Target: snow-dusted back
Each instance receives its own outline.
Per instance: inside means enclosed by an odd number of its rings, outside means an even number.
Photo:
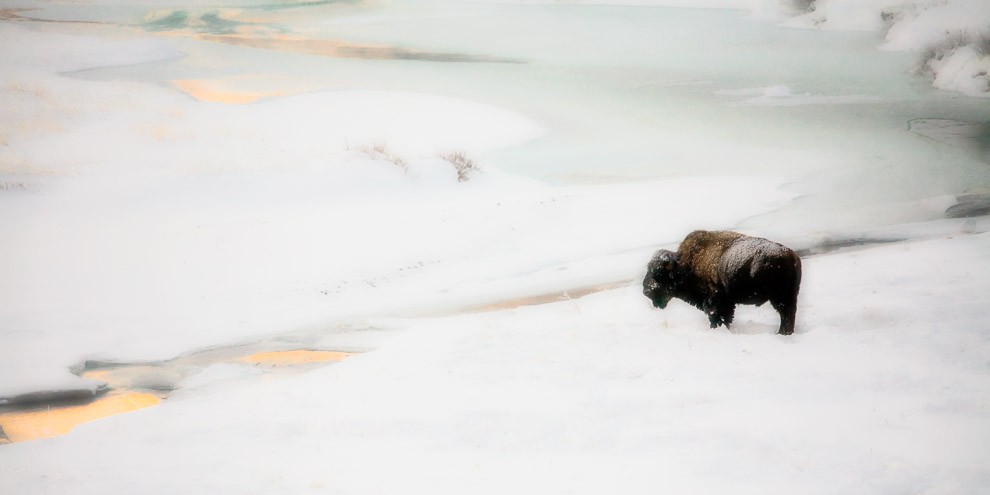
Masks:
[[[765,239],[748,237],[736,240],[732,244],[724,253],[719,262],[733,272],[744,266],[752,259],[782,259],[786,253],[785,248],[779,244]]]

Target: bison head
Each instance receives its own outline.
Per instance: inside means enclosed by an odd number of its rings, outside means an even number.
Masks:
[[[652,301],[654,306],[661,309],[665,308],[669,301],[674,297],[679,277],[679,265],[676,253],[666,250],[661,250],[656,252],[648,265],[647,273],[643,281],[643,294]]]

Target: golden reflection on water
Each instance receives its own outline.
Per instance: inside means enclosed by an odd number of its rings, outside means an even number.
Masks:
[[[163,372],[152,365],[143,365],[91,370],[84,373],[84,377],[105,382],[115,389],[103,396],[84,404],[24,408],[0,413],[0,430],[7,436],[0,435],[0,444],[48,438],[66,434],[79,424],[156,405],[164,399],[168,392],[161,391],[156,394],[128,389],[129,379],[138,372]],[[265,351],[223,360],[229,362],[248,364],[264,368],[278,368],[338,362],[354,354],[349,352],[310,350],[288,350],[284,351]]]
[[[49,408],[35,410],[0,413],[0,424],[9,442],[18,442],[53,437],[65,434],[80,424],[109,416],[133,411],[158,404],[161,399],[149,393],[133,392],[126,392],[118,394],[110,394],[83,405]]]
[[[319,55],[338,58],[348,58],[368,60],[416,60],[438,62],[476,62],[499,63],[520,63],[523,61],[482,55],[422,51],[385,45],[352,43],[337,40],[306,38],[292,35],[274,34],[266,36],[257,36],[238,34],[195,34],[191,37],[202,40],[261,49]]]

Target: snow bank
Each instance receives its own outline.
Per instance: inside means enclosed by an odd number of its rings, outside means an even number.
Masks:
[[[973,96],[990,97],[990,54],[984,53],[975,44],[971,44],[954,48],[939,57],[927,60],[927,67],[934,75],[933,86],[940,89],[956,91]]]
[[[498,493],[538,491],[549,493],[599,493],[620,487],[623,493],[655,493],[659,490],[699,493],[977,493],[990,481],[990,428],[981,398],[990,393],[990,336],[983,321],[990,274],[990,235],[982,235],[895,245],[806,259],[797,335],[790,337],[773,336],[776,315],[768,308],[741,307],[733,333],[709,330],[701,312],[675,301],[665,312],[653,309],[635,286],[550,305],[447,318],[408,321],[412,328],[378,350],[301,377],[226,390],[191,391],[158,407],[85,425],[63,438],[5,446],[0,452],[0,473],[11,490],[28,494],[71,490],[83,494],[146,487],[174,492],[194,487],[221,493],[324,490],[336,493]]]
[[[891,50],[921,50],[944,41],[948,37],[960,35],[975,35],[988,32],[990,19],[990,4],[979,0],[954,0],[946,2],[925,2],[905,3],[899,8],[889,10],[891,22],[885,38],[886,42],[880,48]]]
[[[822,29],[858,31],[871,31],[880,30],[883,26],[883,20],[881,14],[886,9],[899,4],[904,0],[797,0],[791,1],[769,0],[762,5],[763,12],[773,12],[775,6],[781,8],[782,13],[793,13],[798,15],[786,21],[784,25],[792,27],[810,27]]]
[[[879,47],[885,50],[922,52],[922,70],[930,73],[936,88],[957,91],[974,96],[985,96],[990,90],[986,75],[990,56],[987,52],[990,36],[990,2],[979,0],[764,0],[753,9],[756,17],[776,19],[784,19],[783,25],[792,27],[850,31],[886,31],[885,42]]]
[[[103,67],[127,65],[173,59],[182,55],[165,41],[154,39],[134,39],[110,40],[78,35],[40,31],[6,23],[0,23],[0,42],[5,48],[0,54],[0,62],[8,71],[12,66],[23,69],[39,69],[51,72],[68,72]]]

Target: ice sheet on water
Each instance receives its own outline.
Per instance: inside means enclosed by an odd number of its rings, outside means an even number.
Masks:
[[[922,60],[922,70],[934,72],[933,86],[940,89],[956,91],[972,96],[986,96],[990,90],[985,74],[990,66],[990,54],[986,54],[986,41],[990,35],[986,22],[990,15],[990,3],[980,0],[949,0],[937,2],[914,0],[891,1],[887,0],[818,0],[813,2],[781,0],[761,0],[754,5],[754,12],[758,18],[783,19],[782,26],[844,31],[870,31],[885,32],[885,41],[879,48],[892,51],[939,51],[959,45],[961,49],[937,56],[936,61]]]
[[[859,104],[884,101],[882,97],[866,95],[814,95],[810,93],[795,93],[788,85],[776,85],[762,88],[746,88],[734,90],[717,90],[715,95],[737,97],[750,97],[743,100],[733,102],[732,105],[743,106],[789,106]]]
[[[196,389],[200,390],[211,387],[223,386],[225,382],[229,382],[247,377],[260,375],[264,372],[260,370],[257,367],[245,364],[229,363],[217,363],[209,366],[201,371],[192,375],[181,382],[178,386],[185,390]]]

